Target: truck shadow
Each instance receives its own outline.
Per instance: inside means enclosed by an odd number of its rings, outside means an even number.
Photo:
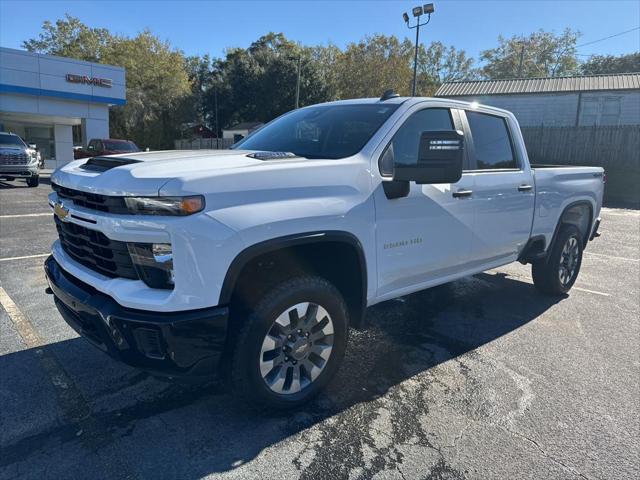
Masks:
[[[362,434],[361,420],[366,424],[376,418],[381,399],[392,394],[405,381],[414,377],[425,384],[434,367],[453,359],[458,359],[536,319],[559,300],[538,295],[531,284],[500,274],[483,273],[469,278],[372,307],[368,312],[369,329],[362,331],[353,331],[344,364],[333,383],[318,399],[296,412],[276,412],[252,409],[240,404],[219,384],[188,386],[164,383],[122,366],[114,367],[111,360],[78,338],[45,346],[45,350],[54,356],[81,392],[98,427],[78,438],[79,427],[71,422],[51,422],[53,426],[24,434],[5,431],[1,438],[0,472],[7,467],[38,457],[52,463],[64,458],[66,478],[84,478],[88,467],[81,465],[87,455],[78,453],[79,444],[92,451],[95,445],[115,456],[140,478],[199,478],[211,473],[229,471],[253,460],[259,461],[261,452],[282,442],[299,442],[303,451],[308,428],[344,412],[358,409],[358,417],[332,427],[321,424],[321,441],[327,444],[325,455],[333,455],[331,463],[349,460],[340,442]],[[21,379],[39,378],[30,368],[38,368],[37,363],[25,361],[35,351],[27,350],[0,357],[0,372],[22,367]],[[7,398],[26,398],[38,388],[27,381],[7,382],[1,387],[8,390]],[[421,396],[402,407],[405,420],[416,421],[417,409],[427,409]],[[19,405],[12,405],[5,414],[25,417],[30,414]],[[115,369],[117,375],[104,374],[104,381],[96,387],[95,376]],[[301,471],[300,459],[287,458],[286,462]],[[68,458],[80,458],[71,467]]]

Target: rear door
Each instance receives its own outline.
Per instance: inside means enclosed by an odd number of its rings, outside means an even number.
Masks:
[[[522,154],[515,146],[513,133],[518,124],[511,124],[508,117],[475,110],[466,110],[462,115],[471,155],[471,166],[474,179],[473,197],[476,208],[476,219],[472,243],[471,262],[477,265],[506,263],[515,259],[530,237],[533,216],[535,195],[532,172],[528,163]]]

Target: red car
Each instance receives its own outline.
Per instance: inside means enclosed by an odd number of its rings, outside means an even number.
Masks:
[[[74,150],[74,159],[78,159],[102,155],[108,155],[137,152],[141,151],[136,144],[130,140],[112,139],[91,139],[86,149],[82,149]]]

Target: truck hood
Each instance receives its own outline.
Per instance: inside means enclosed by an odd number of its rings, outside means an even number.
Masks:
[[[248,151],[226,150],[201,150],[189,151],[180,150],[176,151],[143,152],[99,157],[129,163],[98,171],[83,168],[89,159],[82,159],[71,162],[56,170],[52,175],[52,181],[57,184],[69,188],[106,195],[136,195],[157,196],[164,185],[173,180],[187,177],[212,175],[230,169],[257,169],[265,165],[265,161],[247,157]],[[303,160],[297,157],[297,161]]]
[[[27,149],[23,147],[2,145],[1,147],[0,145],[0,154],[3,155],[9,155],[22,154],[27,152]]]

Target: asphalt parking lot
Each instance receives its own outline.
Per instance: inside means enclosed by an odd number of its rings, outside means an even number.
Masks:
[[[374,307],[368,311],[370,329],[352,333],[345,363],[327,392],[302,410],[290,413],[256,412],[236,403],[220,384],[188,386],[165,383],[113,361],[79,337],[63,322],[46,292],[42,264],[56,235],[46,197],[50,188],[46,177],[38,189],[0,181],[0,478],[95,478],[310,478],[483,479],[487,478],[628,479],[640,476],[640,210],[604,209],[601,236],[589,245],[575,289],[564,299],[551,299],[538,294],[531,283],[529,266],[512,265]]]

